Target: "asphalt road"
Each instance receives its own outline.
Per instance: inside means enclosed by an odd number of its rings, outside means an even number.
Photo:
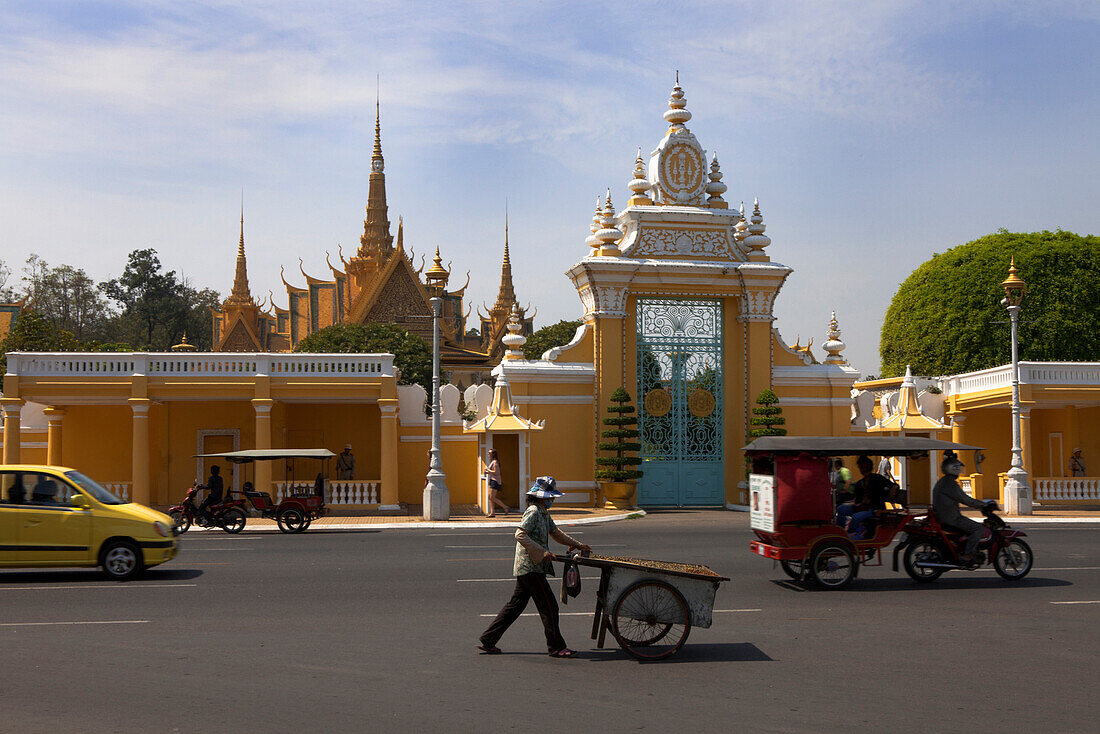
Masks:
[[[0,571],[0,732],[438,731],[655,731],[852,732],[1094,731],[1099,709],[1096,693],[1100,651],[1100,525],[1027,525],[1037,567],[1022,582],[1004,582],[991,571],[951,572],[932,585],[918,585],[888,567],[867,568],[847,591],[825,592],[788,582],[780,569],[748,552],[747,516],[728,512],[671,512],[572,531],[599,552],[703,563],[732,579],[718,591],[714,627],[693,630],[685,647],[669,661],[641,665],[613,645],[599,651],[588,637],[595,594],[594,570],[586,570],[583,594],[563,609],[562,632],[581,658],[561,661],[546,656],[538,616],[522,617],[500,643],[505,655],[478,655],[475,640],[511,592],[512,539],[503,530],[405,530],[186,535],[179,558],[128,584],[110,583],[94,571]]]

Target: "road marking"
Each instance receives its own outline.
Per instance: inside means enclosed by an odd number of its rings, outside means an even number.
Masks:
[[[1064,605],[1087,604],[1100,604],[1100,600],[1091,600],[1087,601],[1060,601],[1050,602],[1051,604]]]
[[[0,591],[29,590],[50,590],[54,589],[65,590],[104,589],[130,589],[195,587],[199,584],[112,584],[110,585],[63,585],[41,586],[22,586],[8,587],[0,586]]]
[[[513,532],[501,532],[499,533],[428,533],[426,537],[513,537]],[[570,532],[570,536],[583,535],[583,531]]]
[[[481,558],[457,558],[443,559],[447,562],[474,562],[491,561],[500,562],[508,559],[504,556],[497,556],[499,557]]]
[[[513,545],[506,546],[492,545],[479,546],[473,545],[468,545],[460,546],[457,545],[453,546],[444,546],[445,549],[491,549],[504,550],[514,550],[515,546]],[[600,548],[620,548],[627,547],[625,544],[600,544]]]
[[[247,550],[247,549],[228,548],[216,547],[203,547],[201,548],[190,548],[187,550],[196,552],[203,551],[210,551],[231,552]]]
[[[713,613],[729,613],[752,612],[761,612],[763,609],[741,609],[717,610],[712,610]],[[594,612],[559,612],[559,616],[592,616]],[[537,612],[533,613],[528,612],[520,615],[522,617],[536,617],[540,616]],[[479,617],[496,617],[498,614],[480,614]]]
[[[501,578],[486,578],[464,579],[457,579],[456,582],[511,582],[516,580],[516,577]],[[582,577],[581,581],[598,581],[600,577]]]
[[[39,626],[66,626],[89,625],[141,624],[148,623],[151,620],[110,620],[106,621],[75,621],[53,622],[34,622],[12,623],[0,623],[0,627],[16,627]]]

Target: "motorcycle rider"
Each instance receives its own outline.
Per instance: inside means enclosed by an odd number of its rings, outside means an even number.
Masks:
[[[199,515],[209,522],[211,519],[209,511],[210,507],[221,503],[223,498],[224,486],[223,480],[220,474],[220,469],[217,465],[213,465],[210,469],[211,474],[207,481],[208,495],[202,502],[199,508]]]
[[[976,550],[983,533],[984,525],[962,515],[958,505],[961,503],[973,508],[984,508],[988,502],[968,496],[962,489],[957,479],[964,467],[963,462],[953,453],[944,458],[941,464],[943,474],[932,489],[932,512],[941,525],[947,528],[959,530],[967,535],[964,552],[960,559],[969,566],[977,562]]]

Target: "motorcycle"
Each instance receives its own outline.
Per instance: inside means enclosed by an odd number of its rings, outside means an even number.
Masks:
[[[932,514],[915,518],[905,525],[893,555],[893,570],[897,572],[899,556],[903,556],[904,567],[908,575],[917,582],[932,582],[948,570],[975,570],[984,565],[992,565],[997,574],[1007,580],[1020,580],[1029,573],[1033,564],[1033,553],[1027,542],[1021,539],[1027,535],[1024,531],[1012,528],[994,512],[1000,508],[995,501],[989,501],[981,510],[984,528],[975,558],[968,564],[962,560],[967,536],[960,531],[943,527]]]
[[[193,525],[206,528],[218,527],[231,534],[241,533],[246,524],[247,514],[244,508],[244,500],[230,498],[228,494],[225,500],[221,503],[209,506],[206,512],[200,512],[200,504],[197,500],[198,490],[205,489],[205,485],[194,485],[188,489],[185,499],[181,503],[170,508],[168,514],[172,519],[178,535],[184,533]]]

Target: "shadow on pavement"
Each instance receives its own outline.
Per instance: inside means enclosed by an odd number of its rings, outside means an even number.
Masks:
[[[694,644],[689,641],[677,652],[668,658],[652,661],[637,661],[652,664],[723,662],[769,662],[774,660],[752,643],[728,643]],[[581,650],[578,656],[581,660],[598,662],[635,660],[619,648],[606,648],[602,650]]]
[[[1062,579],[1046,578],[1029,576],[1019,581],[1007,581],[995,576],[974,576],[968,577],[957,575],[942,577],[935,581],[927,583],[918,583],[908,578],[869,579],[865,580],[857,578],[846,588],[839,591],[831,591],[817,587],[813,581],[799,582],[787,580],[771,580],[774,585],[791,591],[851,594],[879,592],[931,591],[938,590],[1043,588],[1073,586],[1073,582]]]
[[[0,573],[0,586],[33,583],[37,584],[92,583],[98,584],[109,583],[130,583],[176,581],[196,579],[204,573],[196,569],[162,569],[153,568],[129,582],[114,582],[97,569],[57,570],[44,569],[38,570],[26,570]]]

